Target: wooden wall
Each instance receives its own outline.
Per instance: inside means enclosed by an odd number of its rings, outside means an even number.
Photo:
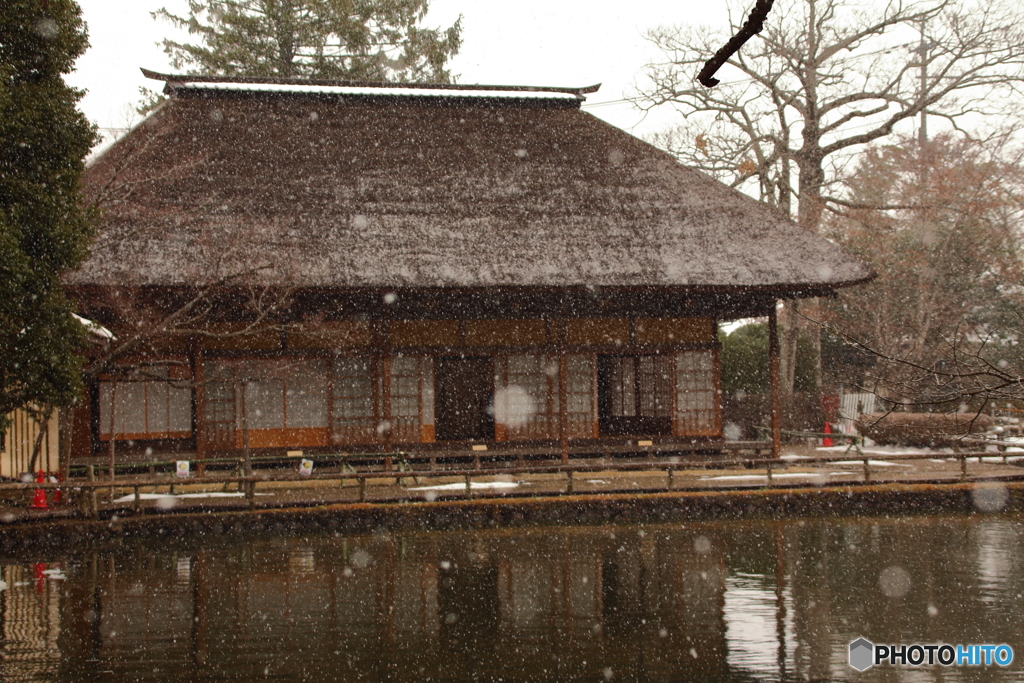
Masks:
[[[597,317],[472,320],[363,320],[331,321],[251,331],[242,323],[224,323],[209,330],[218,336],[195,339],[185,358],[180,351],[166,356],[174,361],[166,380],[193,384],[194,431],[187,440],[165,432],[135,433],[122,420],[117,439],[119,453],[196,449],[201,457],[241,449],[243,409],[251,448],[292,449],[347,446],[388,449],[400,443],[429,443],[435,440],[433,367],[438,358],[487,357],[493,359],[495,413],[503,399],[514,416],[518,405],[529,404],[536,413],[514,425],[497,419],[487,441],[545,441],[562,439],[561,419],[565,419],[565,439],[590,439],[608,435],[598,425],[598,359],[603,356],[654,355],[672,359],[665,372],[680,389],[671,391],[671,431],[655,432],[662,435],[715,437],[721,434],[718,387],[716,322],[711,318]],[[365,392],[368,409],[345,414],[353,385],[341,383],[338,363],[365,359],[373,388]],[[279,424],[267,424],[266,411],[250,414],[240,399],[243,384],[251,391],[276,392],[285,396]],[[289,399],[298,370],[310,380],[302,391],[313,391],[326,408],[295,425]],[[100,454],[109,448],[109,430],[93,415],[89,453],[75,439],[75,457]],[[530,357],[541,363],[532,375],[509,365],[512,359]],[[100,399],[111,400],[111,387],[99,386],[89,402],[94,412]],[[707,356],[699,368],[682,355]],[[697,393],[703,396],[699,405],[692,402]],[[523,397],[521,389],[528,386],[531,395]],[[120,390],[121,401],[132,392]]]
[[[7,415],[12,422],[3,437],[3,446],[0,450],[0,477],[9,478],[16,478],[28,470],[35,443],[40,431],[40,424],[25,410],[17,410]],[[58,472],[59,439],[58,412],[55,410],[48,421],[36,465],[35,469],[50,472]]]

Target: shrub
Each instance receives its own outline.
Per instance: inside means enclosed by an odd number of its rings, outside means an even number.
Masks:
[[[994,423],[993,419],[987,415],[975,413],[895,413],[876,413],[862,416],[858,422],[858,427],[861,433],[880,444],[927,447],[948,447],[954,445],[961,438],[969,434],[983,432],[989,429]]]

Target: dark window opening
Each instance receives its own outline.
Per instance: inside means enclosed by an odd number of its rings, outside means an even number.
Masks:
[[[670,435],[672,431],[671,411],[673,366],[671,356],[642,355],[638,356],[598,356],[599,429],[602,436],[641,436]]]
[[[436,438],[440,440],[481,440],[494,438],[493,400],[494,388],[494,363],[491,357],[440,357],[436,359],[435,380],[435,404]]]

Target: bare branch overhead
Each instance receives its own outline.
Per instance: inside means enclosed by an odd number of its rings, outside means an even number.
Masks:
[[[713,77],[719,68],[729,60],[748,40],[762,31],[766,20],[774,3],[774,0],[757,0],[757,1],[747,20],[738,32],[710,59],[706,63],[697,76],[698,82],[708,88],[718,85],[720,81]]]

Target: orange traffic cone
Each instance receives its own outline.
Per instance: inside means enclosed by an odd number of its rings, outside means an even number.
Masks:
[[[833,447],[833,440],[826,436],[823,440],[823,447]],[[824,434],[831,434],[830,424],[826,420],[824,427]]]
[[[47,498],[45,490],[41,488],[37,488],[32,501],[29,507],[32,509],[49,509],[47,502]],[[36,483],[44,483],[45,479],[44,473],[40,470],[37,475],[36,479]]]

